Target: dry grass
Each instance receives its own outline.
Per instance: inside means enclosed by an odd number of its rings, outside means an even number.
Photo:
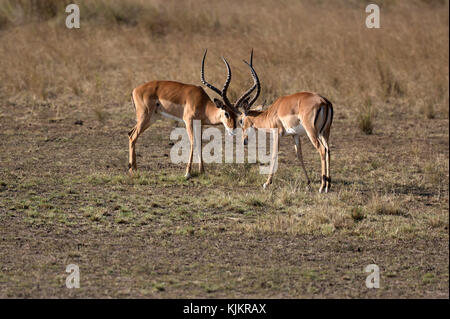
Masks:
[[[340,114],[352,115],[355,110],[364,109],[367,99],[371,100],[374,111],[387,107],[390,112],[405,114],[419,118],[424,112],[427,118],[448,117],[448,45],[448,17],[446,13],[447,1],[383,2],[381,7],[383,24],[380,30],[366,29],[364,23],[364,3],[359,1],[339,1],[319,3],[288,1],[251,1],[234,5],[220,5],[206,1],[169,2],[165,1],[85,1],[81,3],[81,30],[67,30],[64,26],[63,1],[17,1],[1,0],[0,5],[2,70],[0,77],[3,96],[7,98],[29,98],[59,103],[70,95],[73,104],[92,107],[95,103],[120,106],[128,102],[131,87],[152,79],[169,79],[199,84],[199,62],[204,49],[209,48],[212,54],[207,63],[207,76],[214,83],[223,83],[224,70],[217,57],[222,54],[229,58],[235,71],[232,83],[232,96],[238,95],[250,82],[248,71],[240,61],[247,57],[251,48],[255,48],[255,65],[263,84],[262,100],[272,101],[277,96],[303,90],[320,91],[337,105]]]

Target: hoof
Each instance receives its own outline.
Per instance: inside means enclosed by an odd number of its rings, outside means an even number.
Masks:
[[[187,179],[187,180],[191,178],[191,174],[190,173],[186,173],[185,175],[185,179]]]
[[[131,174],[135,172],[137,168],[136,165],[132,165],[130,162],[128,165],[128,172]]]
[[[321,187],[319,190],[319,193],[328,193],[329,189],[328,191],[328,188],[325,188]]]
[[[262,187],[264,188],[262,189],[267,189],[270,184],[271,183],[264,183]]]

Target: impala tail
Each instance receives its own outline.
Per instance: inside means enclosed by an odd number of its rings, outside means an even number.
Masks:
[[[321,96],[323,102],[317,110],[314,121],[314,125],[320,138],[321,141],[324,136],[327,140],[328,138],[333,119],[333,107],[331,102],[327,99]]]

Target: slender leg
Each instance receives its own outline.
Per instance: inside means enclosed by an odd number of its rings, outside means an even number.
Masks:
[[[321,168],[322,176],[322,181],[321,186],[319,190],[320,193],[324,192],[324,190],[327,191],[326,188],[327,181],[326,168],[326,150],[324,146],[320,144],[319,148],[319,152],[321,159],[321,164],[322,170]]]
[[[136,159],[135,146],[137,140],[140,134],[142,134],[150,125],[150,116],[146,113],[138,119],[138,122],[134,128],[128,133],[129,137],[129,172],[131,173],[137,169]]]
[[[202,152],[202,133],[200,128],[200,138],[198,142],[199,142],[198,157],[199,155],[199,173],[201,174],[205,173],[204,166],[203,167]]]
[[[327,179],[326,192],[328,192],[330,190],[331,186],[330,166],[330,150],[328,146],[327,149],[326,157],[327,175]]]
[[[320,138],[321,142],[325,149],[326,155],[325,159],[326,161],[326,183],[325,192],[327,193],[330,189],[331,184],[330,169],[330,151],[327,139],[327,137],[321,136]]]
[[[274,140],[273,141],[272,155],[271,159],[269,176],[268,177],[267,181],[263,184],[263,188],[266,189],[268,185],[272,184],[272,180],[274,172],[275,167],[278,165],[278,158],[279,140],[279,136],[278,129],[273,136]]]
[[[131,173],[132,171],[137,169],[136,162],[135,143],[136,143],[137,137],[133,139],[134,133],[135,135],[137,125],[136,125],[128,132],[129,140],[129,165],[128,163],[129,172]]]
[[[188,179],[191,177],[191,174],[190,174],[193,156],[194,144],[193,122],[193,120],[191,119],[184,119],[186,126],[186,128],[190,142],[190,151],[188,163],[186,169],[186,171],[185,178]]]
[[[314,128],[309,126],[305,127],[307,132],[307,134],[310,140],[319,153],[321,158],[321,186],[319,190],[320,194],[321,193],[323,192],[326,185],[326,165],[325,147],[321,144],[317,135]]]
[[[298,135],[294,135],[293,138],[295,142],[295,149],[297,156],[297,157],[300,162],[306,178],[308,190],[310,187],[310,180],[307,173],[303,159],[302,155],[301,142],[300,138]]]

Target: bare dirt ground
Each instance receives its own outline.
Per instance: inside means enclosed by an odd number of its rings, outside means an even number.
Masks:
[[[398,127],[395,120],[384,120],[384,130],[366,137],[349,128],[349,120],[339,116],[339,106],[335,106],[337,115],[332,134],[333,191],[325,196],[316,193],[319,183],[319,157],[305,138],[304,149],[307,167],[314,177],[314,191],[307,192],[299,166],[295,159],[291,139],[282,139],[280,166],[272,190],[264,191],[260,187],[264,178],[249,164],[206,165],[207,174],[185,182],[183,177],[184,165],[171,164],[169,159],[171,122],[158,122],[145,133],[138,144],[138,176],[129,177],[126,170],[128,143],[126,132],[133,124],[132,108],[116,107],[120,118],[112,112],[107,122],[101,123],[94,116],[75,112],[60,120],[49,119],[43,106],[24,122],[20,117],[34,109],[24,105],[4,105],[0,116],[1,174],[0,204],[1,250],[0,297],[102,297],[200,298],[207,297],[321,298],[327,297],[390,298],[448,298],[448,120],[435,119],[419,123],[412,121]],[[82,289],[65,289],[65,267],[71,263],[80,265]],[[365,287],[365,266],[374,263],[380,266],[382,287],[370,290]],[[73,124],[83,118],[83,125]],[[437,172],[429,164],[442,170]]]

